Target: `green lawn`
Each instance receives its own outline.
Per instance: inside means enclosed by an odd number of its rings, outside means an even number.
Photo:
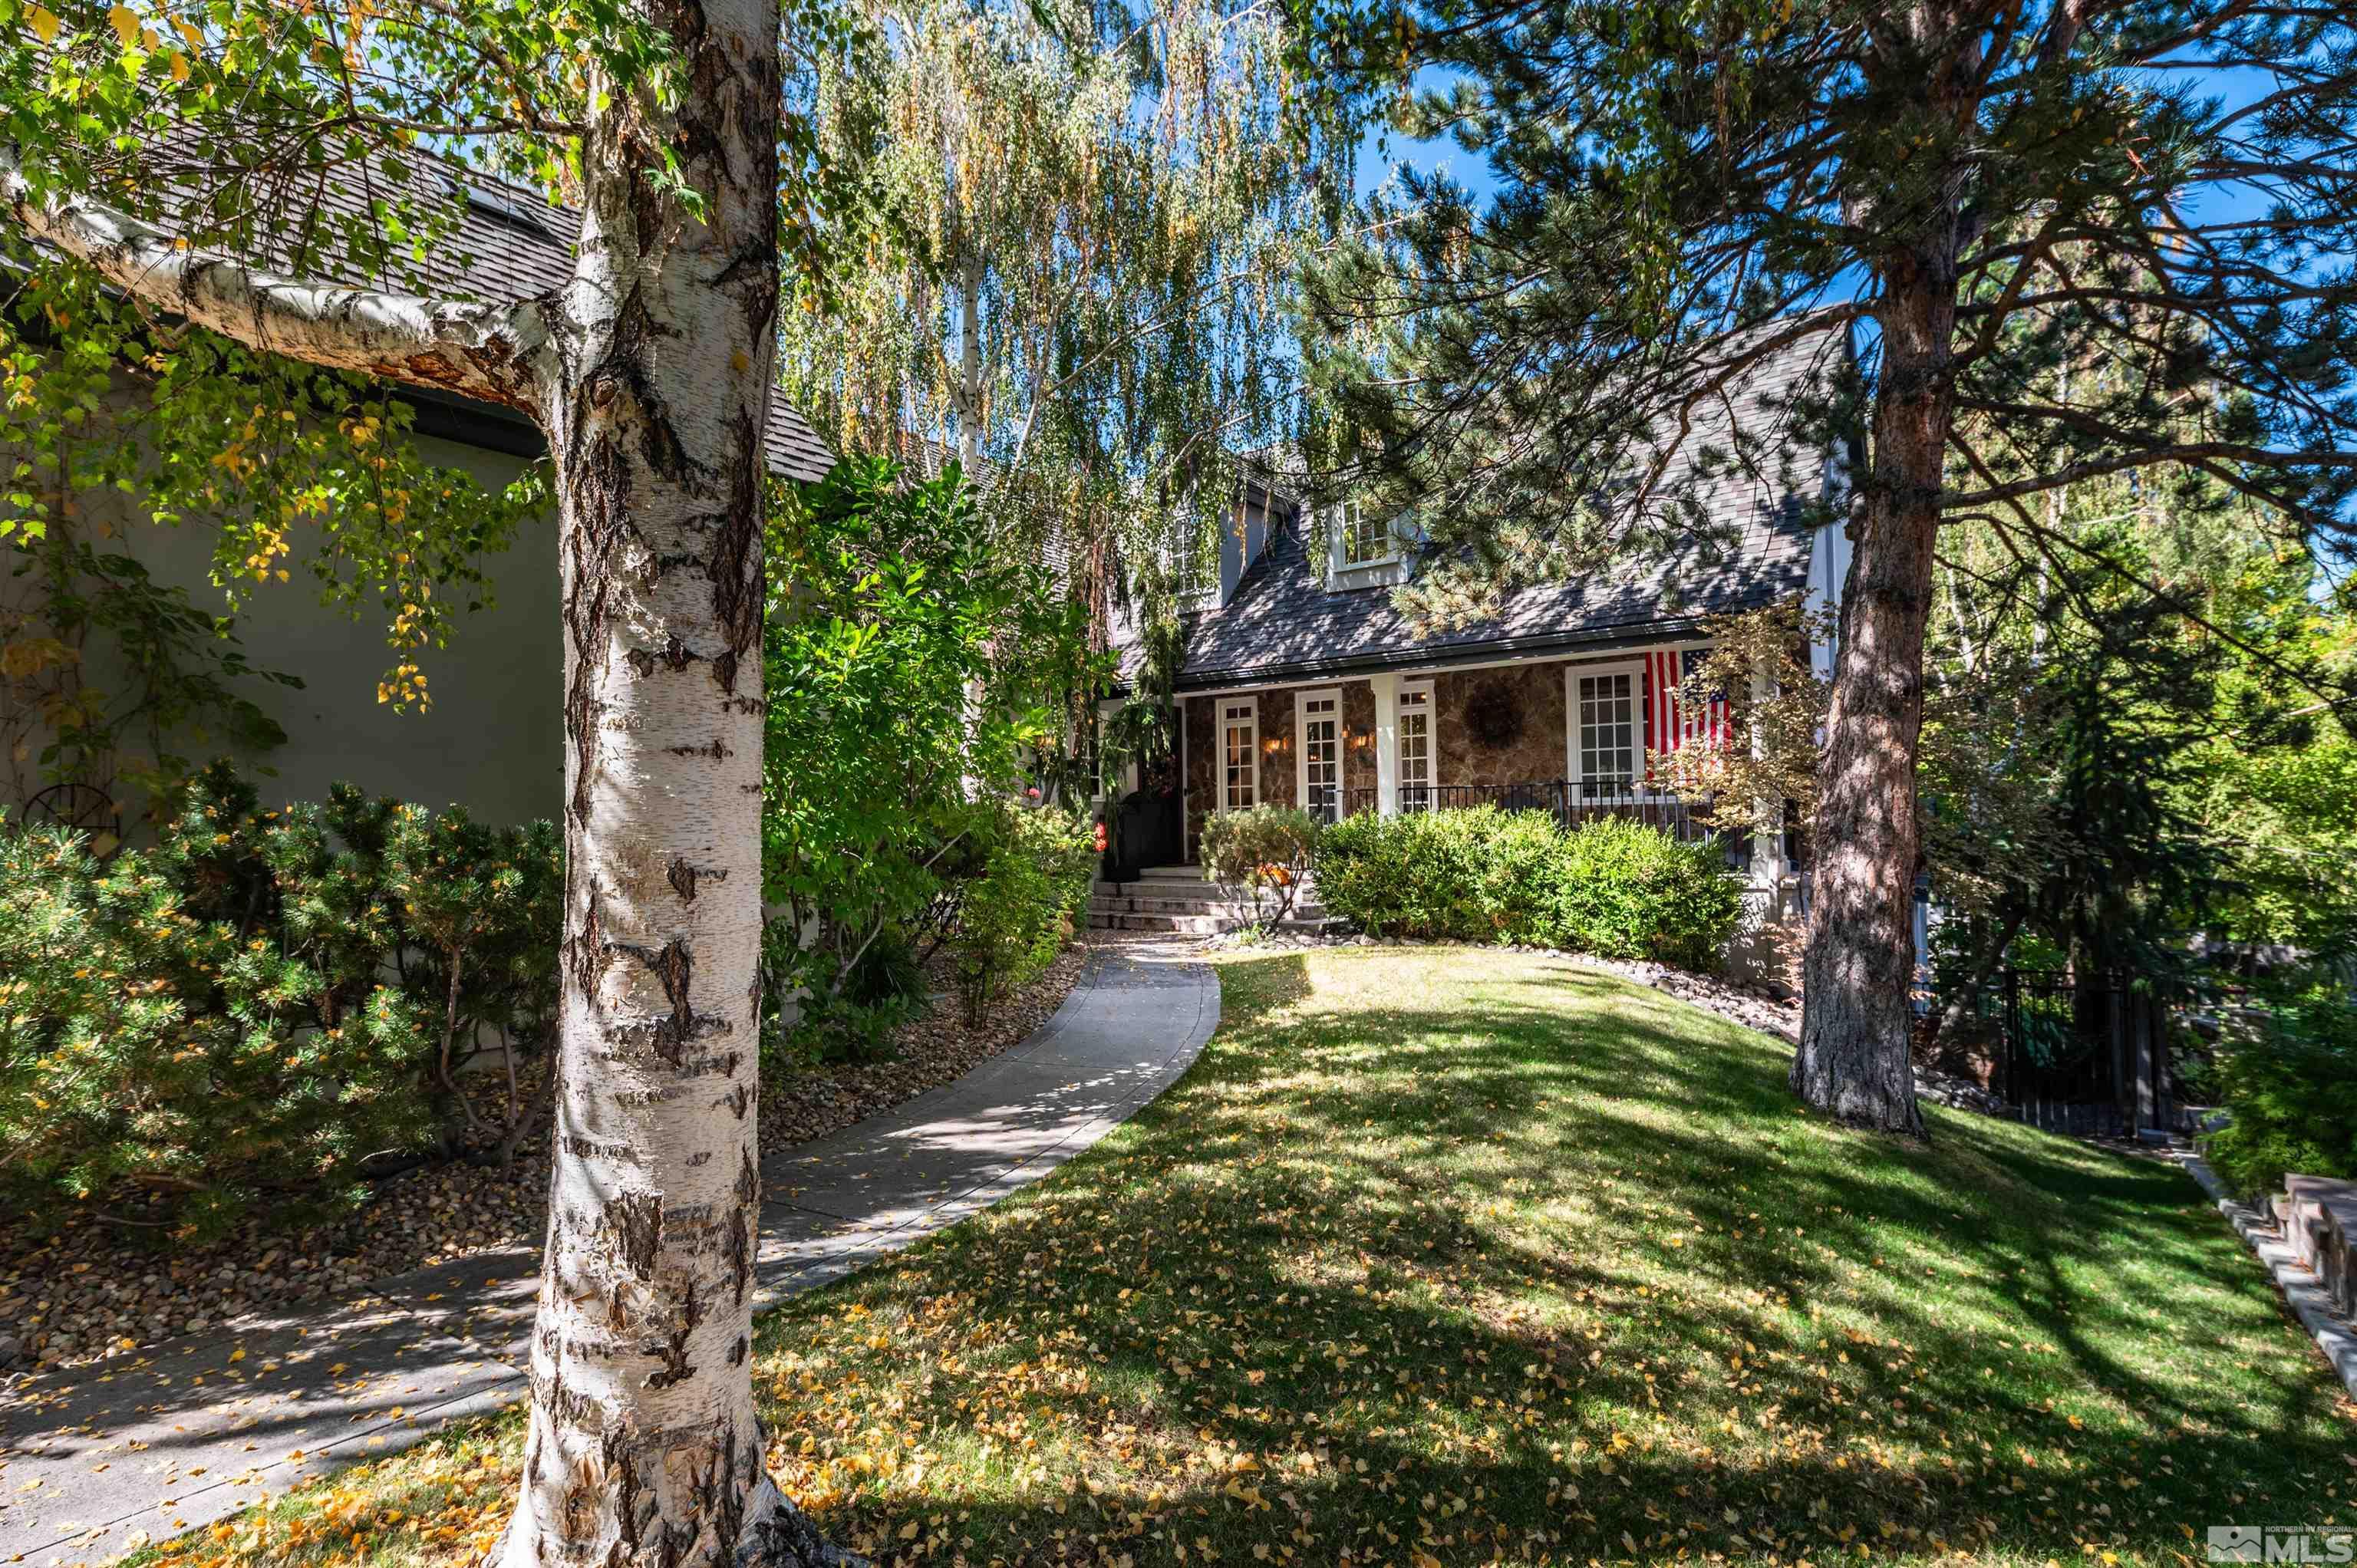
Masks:
[[[2201,1563],[2203,1526],[2357,1520],[2357,1412],[2232,1236],[2183,1174],[2005,1124],[1933,1110],[1928,1147],[1829,1129],[1790,1101],[1782,1047],[1657,994],[1550,958],[1472,950],[1352,949],[1223,958],[1223,1026],[1187,1079],[1054,1178],[891,1262],[790,1305],[763,1322],[757,1374],[773,1426],[772,1467],[834,1536],[880,1558],[969,1563],[1566,1563],[1684,1555],[1813,1561],[1962,1553],[2000,1561]],[[361,1537],[371,1563],[446,1562],[501,1522],[515,1454],[512,1419],[346,1477],[268,1526],[244,1525],[168,1560],[321,1561]]]

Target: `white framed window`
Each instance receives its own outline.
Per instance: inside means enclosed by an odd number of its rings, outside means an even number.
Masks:
[[[1258,803],[1257,702],[1246,700],[1239,702],[1222,702],[1220,706],[1220,735],[1222,759],[1221,810],[1230,811],[1249,810]]]
[[[1397,782],[1400,811],[1429,810],[1436,806],[1437,779],[1434,748],[1434,689],[1432,682],[1402,682],[1398,691],[1397,732]]]
[[[1340,768],[1341,741],[1340,692],[1336,688],[1297,693],[1296,700],[1296,724],[1298,801],[1310,813],[1331,822],[1340,817]]]
[[[1332,572],[1337,573],[1395,564],[1400,558],[1397,532],[1391,519],[1372,513],[1356,502],[1348,502],[1329,514],[1329,557]]]
[[[1566,670],[1567,736],[1566,774],[1577,800],[1635,794],[1642,786],[1644,759],[1644,667],[1641,661],[1622,664],[1574,666]]]

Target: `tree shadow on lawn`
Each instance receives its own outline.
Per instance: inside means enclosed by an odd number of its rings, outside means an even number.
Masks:
[[[885,1266],[765,1321],[761,1372],[788,1457],[783,1477],[836,1532],[885,1555],[940,1545],[1016,1561],[1212,1561],[1370,1559],[1812,1553],[1953,1547],[2040,1559],[2100,1548],[2169,1561],[2210,1522],[2345,1517],[2350,1423],[2335,1385],[2180,1174],[1992,1120],[1935,1111],[1928,1145],[1833,1129],[1790,1101],[1780,1044],[1590,970],[1504,954],[1375,951],[1223,962],[1223,1026],[1187,1079],[1055,1180]]]

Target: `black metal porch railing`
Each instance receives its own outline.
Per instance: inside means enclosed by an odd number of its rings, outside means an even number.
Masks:
[[[1546,781],[1399,787],[1398,802],[1400,811],[1453,810],[1491,805],[1509,811],[1546,811],[1567,831],[1587,821],[1616,816],[1645,823],[1686,843],[1716,838],[1723,843],[1730,869],[1744,869],[1749,865],[1749,835],[1726,833],[1701,822],[1695,804],[1674,796],[1609,789],[1566,779]],[[1309,811],[1329,820],[1378,811],[1380,792],[1371,786],[1340,790],[1321,787],[1310,790]]]

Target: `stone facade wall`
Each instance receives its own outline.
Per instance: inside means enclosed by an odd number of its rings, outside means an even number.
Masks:
[[[1435,780],[1442,786],[1509,784],[1557,779],[1564,776],[1567,760],[1564,661],[1545,662],[1439,672],[1434,679]],[[1492,690],[1503,691],[1522,719],[1520,734],[1502,746],[1486,746],[1470,733],[1465,716],[1472,703]]]
[[[1328,689],[1324,686],[1275,688],[1254,694],[1258,724],[1260,799],[1264,803],[1290,806],[1298,803],[1298,762],[1295,748],[1296,701],[1300,691]],[[1187,844],[1192,859],[1204,818],[1218,809],[1222,770],[1218,713],[1221,706],[1238,698],[1187,697],[1185,701]],[[1341,761],[1342,789],[1372,790],[1377,783],[1373,688],[1364,679],[1329,683],[1340,692],[1343,730]]]
[[[1259,796],[1260,803],[1290,806],[1297,803],[1297,760],[1294,746],[1296,690],[1288,688],[1258,693],[1258,734],[1260,753]]]
[[[1350,808],[1355,791],[1372,791],[1378,785],[1375,702],[1372,682],[1355,681],[1342,683],[1340,687],[1343,740],[1340,772],[1346,811]]]
[[[1215,699],[1206,697],[1189,697],[1183,703],[1183,746],[1185,792],[1185,842],[1188,859],[1192,862],[1203,819],[1214,807],[1220,770]]]

